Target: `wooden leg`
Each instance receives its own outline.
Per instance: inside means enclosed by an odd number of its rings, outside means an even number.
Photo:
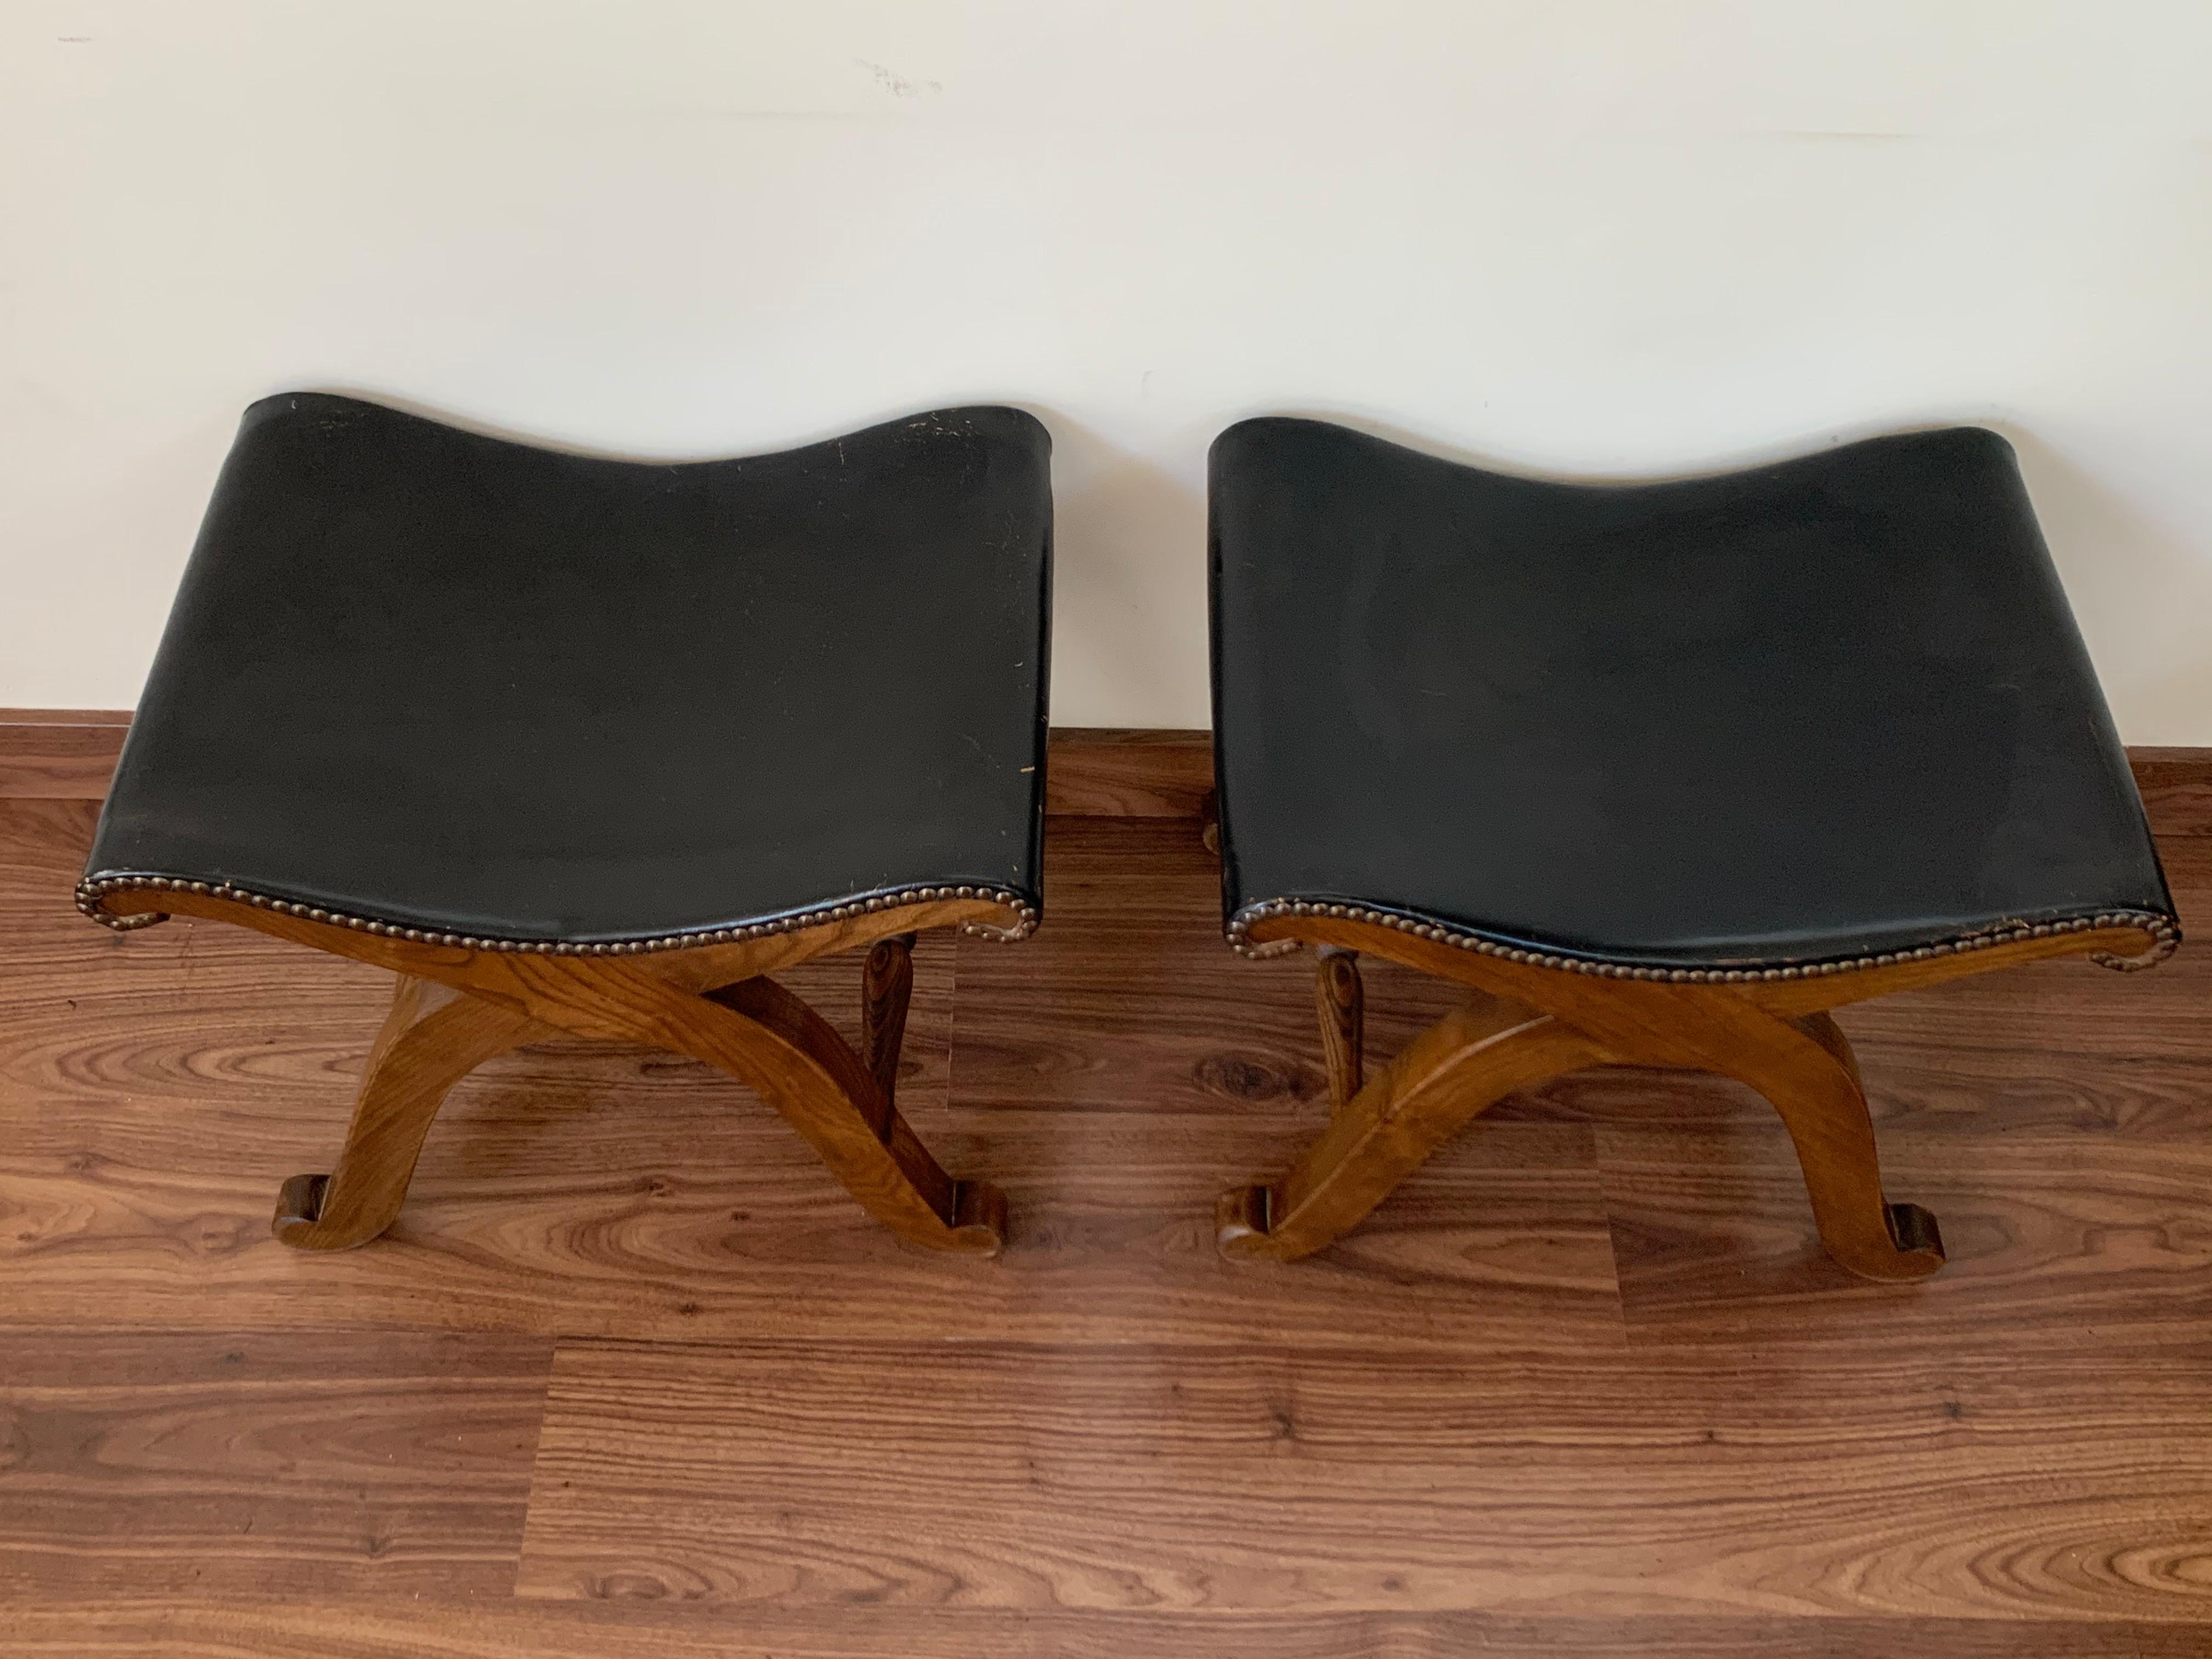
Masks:
[[[696,1006],[665,1026],[661,1038],[732,1073],[748,1084],[787,1120],[865,1208],[898,1236],[932,1249],[994,1255],[1005,1241],[1006,1203],[1000,1190],[987,1182],[954,1180],[941,1169],[897,1112],[867,1065],[811,1006],[770,979],[762,975],[685,1000]]]
[[[913,981],[911,951],[918,935],[908,933],[879,940],[870,950],[864,965],[862,1018],[864,1060],[886,1103],[895,1100],[897,1073]]]
[[[1324,945],[1316,952],[1316,995],[1333,1114],[1341,1113],[1364,1085],[1364,989],[1355,951]]]
[[[473,949],[470,942],[406,939],[318,919],[295,905],[262,905],[173,884],[160,892],[163,909],[227,921],[392,969],[403,979],[365,1080],[344,1155],[333,1176],[299,1176],[286,1182],[275,1226],[283,1239],[307,1248],[341,1249],[367,1241],[395,1218],[429,1121],[447,1089],[482,1060],[543,1033],[645,1043],[686,1054],[731,1073],[782,1114],[865,1207],[901,1237],[936,1249],[995,1254],[1004,1242],[1006,1200],[988,1182],[953,1180],[937,1164],[894,1108],[891,1095],[911,980],[905,945],[916,928],[961,925],[1002,933],[1006,901],[995,895],[945,890],[885,907],[853,905],[817,926],[662,951],[617,945],[600,951]],[[865,1060],[819,1016],[766,975],[835,951],[888,941],[893,949],[874,958],[864,981]],[[120,890],[121,904],[101,903],[108,914],[137,915],[137,890]]]
[[[1554,1018],[1523,1005],[1477,993],[1471,1002],[1432,1025],[1351,1098],[1279,1182],[1233,1189],[1217,1206],[1217,1243],[1224,1254],[1236,1258],[1289,1260],[1307,1255],[1334,1241],[1366,1216],[1397,1184],[1483,1110],[1509,1092],[1608,1058],[1594,1041]]]
[[[526,1014],[404,974],[398,980],[390,1012],[369,1057],[344,1146],[333,1173],[293,1176],[283,1183],[271,1227],[279,1240],[295,1248],[328,1251],[354,1248],[380,1235],[398,1218],[429,1124],[449,1090],[475,1066],[544,1030]]]
[[[1782,1116],[1796,1148],[1823,1244],[1838,1264],[1868,1279],[1894,1281],[1923,1278],[1942,1267],[1946,1256],[1935,1216],[1917,1205],[1887,1202],[1882,1189],[1875,1134],[1858,1071],[1846,1037],[1825,1012],[1790,1019],[1762,1015],[1799,1039],[1748,1048],[1723,1069],[1762,1092]]]
[[[1276,904],[1252,921],[1240,946],[1248,956],[1269,956],[1309,945],[1355,950],[1506,998],[1556,1020],[1563,1031],[1468,1029],[1467,1098],[1452,1094],[1462,1082],[1443,1026],[1425,1035],[1380,1079],[1366,1083],[1283,1182],[1233,1191],[1218,1206],[1219,1243],[1230,1254],[1292,1256],[1334,1237],[1494,1091],[1533,1082],[1545,1069],[1531,1054],[1523,1077],[1503,1083],[1489,1076],[1520,1066],[1519,1043],[1558,1042],[1556,1072],[1583,1064],[1640,1064],[1717,1073],[1747,1083],[1772,1103],[1792,1136],[1823,1243],[1841,1266],[1870,1279],[1918,1279],[1941,1267],[1945,1252],[1934,1216],[1914,1204],[1888,1202],[1882,1191],[1872,1122],[1850,1047],[1826,1011],[1880,994],[2079,951],[2121,958],[2172,949],[2166,923],[2112,917],[2028,933],[1984,949],[1918,952],[1840,972],[1772,969],[1735,979],[1607,965],[1565,971],[1519,952],[1469,952],[1412,929],[1340,913],[1345,907]],[[1336,1010],[1323,1000],[1325,1035]]]
[[[1344,951],[1323,953],[1317,969],[1316,996],[1332,1085],[1334,1120],[1280,1182],[1231,1190],[1217,1205],[1217,1243],[1231,1256],[1289,1260],[1326,1246],[1357,1224],[1405,1177],[1481,1111],[1505,1093],[1584,1066],[1622,1060],[1721,1072],[1757,1088],[1779,1111],[1796,1146],[1824,1245],[1843,1267],[1870,1279],[1917,1279],[1939,1269],[1945,1257],[1935,1217],[1916,1205],[1888,1203],[1882,1194],[1871,1119],[1847,1040],[1825,1012],[1789,1018],[1706,988],[1571,986],[1577,995],[1569,1019],[1486,993],[1430,1029],[1378,1075],[1359,1085],[1357,1057],[1362,1010],[1356,961]]]
[[[1004,1195],[987,1182],[954,1181],[938,1165],[895,1109],[885,1084],[895,1078],[912,970],[903,940],[889,940],[890,951],[872,954],[864,980],[864,1021],[870,1058],[865,1061],[806,1003],[763,975],[704,994],[663,979],[640,963],[517,960],[517,997],[495,1001],[404,975],[366,1075],[345,1150],[333,1175],[295,1176],[284,1185],[275,1224],[279,1238],[301,1249],[341,1249],[368,1242],[396,1219],[425,1133],[447,1091],[478,1063],[535,1036],[561,1030],[644,1040],[686,1053],[738,1077],[787,1118],[865,1207],[899,1236],[935,1249],[994,1255],[1004,1243]]]

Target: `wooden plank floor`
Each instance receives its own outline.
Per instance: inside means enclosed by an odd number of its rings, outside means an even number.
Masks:
[[[387,1241],[339,1257],[287,1252],[266,1226],[278,1182],[329,1164],[386,989],[380,974],[209,923],[113,936],[77,918],[68,899],[96,805],[57,793],[0,799],[0,1655],[301,1656],[2102,1656],[2212,1654],[2212,951],[2196,944],[2148,975],[2053,963],[1845,1011],[1880,1115],[1891,1192],[1937,1210],[1953,1259],[1920,1286],[1856,1282],[1820,1255],[1785,1137],[1761,1102],[1721,1081],[1627,1069],[1576,1076],[1504,1103],[1338,1248],[1295,1267],[1230,1267],[1211,1248],[1214,1194],[1281,1164],[1326,1113],[1304,962],[1244,963],[1219,943],[1216,873],[1187,818],[1054,819],[1045,927],[1018,948],[932,938],[921,948],[902,1103],[950,1168],[1006,1187],[1016,1231],[1000,1261],[943,1260],[892,1242],[742,1088],[690,1062],[609,1044],[555,1042],[498,1060],[458,1090],[430,1138],[409,1210]],[[1447,1006],[1445,988],[1382,968],[1369,981],[1372,1047],[1392,1048]],[[2165,848],[2187,922],[2212,933],[2212,838],[2178,836]],[[856,1016],[856,965],[812,963],[791,981],[841,1022]]]

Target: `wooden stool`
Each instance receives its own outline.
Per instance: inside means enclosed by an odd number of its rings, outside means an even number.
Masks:
[[[233,922],[389,969],[400,977],[335,1170],[285,1182],[274,1226],[289,1244],[343,1249],[374,1238],[396,1218],[430,1118],[456,1081],[499,1052],[559,1032],[652,1043],[726,1069],[779,1110],[867,1210],[901,1237],[946,1250],[995,1252],[1005,1220],[997,1189],[947,1176],[908,1128],[891,1100],[917,929],[949,926],[1001,940],[1026,937],[1039,919],[1050,520],[1048,434],[1032,417],[1004,407],[947,410],[779,455],[672,466],[593,459],[501,441],[346,398],[300,393],[253,404],[220,480],[100,818],[78,901],[88,915],[123,929],[183,914]],[[866,948],[864,1053],[768,975],[827,951]]]
[[[1230,942],[1251,957],[1314,945],[1333,1121],[1283,1178],[1224,1196],[1218,1238],[1231,1255],[1291,1259],[1322,1248],[1354,1225],[1428,1156],[1502,1095],[1580,1067],[1621,1061],[1707,1070],[1743,1080],[1774,1103],[1795,1141],[1822,1240],[1839,1263],[1875,1279],[1917,1279],[1944,1259],[1934,1217],[1882,1194],[1871,1121],[1850,1049],[1828,1011],[1860,999],[2080,951],[2112,967],[2149,966],[2176,946],[2176,918],[2126,763],[2006,442],[1971,428],[1887,437],[1724,477],[1631,486],[1579,486],[1486,473],[1316,421],[1261,418],[1224,432],[1212,452],[1212,582],[1219,848]],[[1464,984],[1469,999],[1370,1077],[1363,1067],[1359,951]]]

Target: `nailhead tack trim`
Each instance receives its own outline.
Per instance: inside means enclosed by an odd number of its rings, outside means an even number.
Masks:
[[[951,899],[983,898],[1013,913],[1017,920],[1008,927],[963,921],[959,932],[988,942],[1017,942],[1033,934],[1041,917],[1037,907],[1010,890],[969,885],[915,888],[811,908],[772,921],[723,929],[699,930],[640,939],[592,943],[482,938],[376,921],[261,895],[228,884],[137,875],[80,882],[76,900],[80,912],[117,932],[133,931],[168,919],[158,912],[112,916],[100,906],[103,895],[118,890],[166,890],[210,896],[332,925],[419,943],[502,952],[571,956],[637,955],[776,936],[901,906]]]
[[[2129,910],[2003,927],[1914,949],[1828,961],[1747,969],[1679,969],[1608,962],[1506,945],[1462,930],[1358,905],[1281,898],[1247,905],[1231,917],[1225,930],[1228,942],[1239,955],[1256,960],[1280,957],[1301,948],[1297,939],[1251,942],[1249,931],[1257,921],[1283,915],[1337,917],[1381,927],[1506,960],[1591,975],[1671,982],[1730,983],[1816,977],[1971,951],[2033,938],[2123,927],[2140,928],[2154,937],[2154,948],[2137,957],[2124,957],[2103,951],[2091,953],[2094,963],[2119,971],[2139,971],[2169,958],[2181,940],[2174,919],[2159,913]]]

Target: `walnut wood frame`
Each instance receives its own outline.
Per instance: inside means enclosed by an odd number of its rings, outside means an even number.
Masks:
[[[258,907],[240,899],[173,889],[114,888],[94,901],[106,917],[129,926],[179,913],[228,922],[386,969],[399,975],[391,1011],[368,1060],[344,1146],[331,1174],[295,1176],[284,1182],[271,1226],[284,1243],[307,1249],[349,1249],[378,1237],[398,1216],[424,1135],[448,1091],[479,1063],[519,1045],[562,1033],[642,1042],[694,1057],[742,1080],[788,1121],[866,1211],[902,1239],[938,1249],[992,1255],[1004,1243],[1006,1201],[995,1186],[948,1176],[897,1113],[891,1096],[913,974],[907,951],[922,928],[1003,924],[1004,908],[987,896],[898,904],[763,938],[619,956],[556,955],[416,942]],[[768,976],[820,955],[869,946],[862,974],[864,1057],[808,1005]]]
[[[1281,1178],[1224,1194],[1217,1210],[1218,1248],[1231,1258],[1291,1260],[1322,1249],[1352,1229],[1430,1156],[1503,1095],[1586,1066],[1630,1062],[1712,1072],[1745,1082],[1776,1106],[1796,1146],[1823,1244],[1840,1265],[1870,1279],[1911,1280],[1937,1271],[1945,1257],[1935,1217],[1916,1205],[1887,1201],[1882,1190],[1872,1123],[1850,1047],[1827,1011],[1860,1000],[2066,954],[2135,956],[2170,945],[2146,927],[2122,925],[2016,939],[1980,949],[1803,977],[1726,983],[1681,983],[1571,972],[1480,953],[1371,921],[1319,915],[1275,914],[1251,921],[1250,944],[1290,941],[1321,945],[1316,991],[1331,1085],[1332,1121]],[[1423,1033],[1380,1071],[1361,1079],[1357,952],[1366,952],[1468,987],[1470,1000]]]

